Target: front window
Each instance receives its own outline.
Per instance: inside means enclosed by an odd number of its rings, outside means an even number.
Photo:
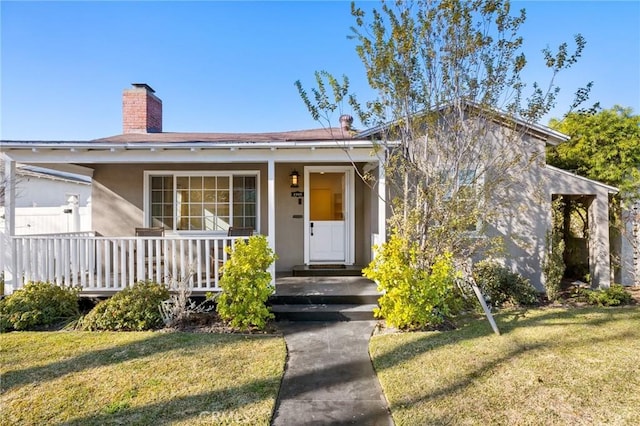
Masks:
[[[258,205],[257,182],[258,174],[236,173],[205,175],[170,173],[172,174],[150,175],[150,222],[152,226],[164,226],[167,230],[184,231],[199,231],[226,232],[231,226],[256,228]]]

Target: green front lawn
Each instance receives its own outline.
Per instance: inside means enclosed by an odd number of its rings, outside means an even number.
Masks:
[[[125,424],[147,425],[158,424],[269,424],[275,404],[286,357],[286,348],[282,337],[208,334],[200,333],[117,332],[15,332],[0,335],[1,408],[0,425],[52,424],[84,425]]]
[[[371,355],[394,418],[396,425],[459,424],[501,424],[506,425],[541,424],[603,424],[626,425],[637,424],[640,411],[640,306],[619,308],[535,309],[500,313],[496,317],[502,336],[493,335],[487,320],[473,320],[457,331],[375,335],[370,342]]]

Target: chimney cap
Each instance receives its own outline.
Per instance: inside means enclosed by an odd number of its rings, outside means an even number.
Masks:
[[[340,121],[341,127],[344,130],[350,130],[353,123],[353,117],[349,115],[345,114],[340,116],[339,121]]]
[[[132,83],[132,86],[136,88],[141,88],[151,92],[151,93],[155,93],[155,90],[145,83]]]

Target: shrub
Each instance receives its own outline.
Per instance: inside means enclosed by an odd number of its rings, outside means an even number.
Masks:
[[[238,239],[233,250],[227,249],[231,256],[224,266],[220,286],[224,290],[217,299],[217,311],[222,319],[229,322],[232,327],[247,329],[253,327],[260,329],[265,329],[267,320],[274,317],[266,305],[267,300],[274,290],[271,284],[271,275],[267,270],[277,257],[268,245],[265,237],[257,235],[249,238],[247,242]]]
[[[535,305],[538,301],[538,295],[535,289],[527,279],[494,261],[484,260],[473,265],[473,278],[486,296],[490,299],[490,303],[495,307],[499,307],[508,302],[515,305]]]
[[[140,282],[117,293],[112,297],[97,304],[81,321],[80,328],[87,330],[141,331],[160,327],[163,323],[159,308],[162,301],[169,298],[169,292],[165,286],[151,282]]]
[[[79,316],[78,295],[79,289],[71,287],[62,287],[54,284],[42,282],[26,283],[23,288],[16,291],[0,301],[0,330],[28,330],[72,320]]]
[[[363,270],[364,275],[378,283],[378,290],[383,293],[378,302],[380,307],[375,310],[376,317],[382,317],[392,326],[402,329],[418,329],[440,324],[447,318],[451,317],[461,309],[462,301],[455,285],[455,274],[451,254],[439,255],[432,266],[426,270],[416,265],[418,248],[416,244],[394,235],[378,249],[376,256],[369,266]]]
[[[626,291],[622,285],[614,284],[608,288],[601,290],[592,290],[586,289],[582,291],[586,298],[587,303],[594,305],[605,306],[614,306],[631,304],[633,300],[632,296]]]
[[[191,298],[192,292],[190,281],[193,275],[191,274],[178,281],[173,279],[170,286],[172,291],[170,298],[161,302],[160,309],[161,318],[166,327],[179,327],[187,324],[191,317],[198,314],[207,314],[215,308],[212,302],[218,294],[208,292],[204,301],[198,303]]]

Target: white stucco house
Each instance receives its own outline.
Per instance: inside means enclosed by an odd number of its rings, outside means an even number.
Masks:
[[[80,285],[86,293],[109,294],[133,282],[150,278],[162,281],[191,272],[194,293],[218,290],[219,262],[211,260],[225,258],[220,247],[238,237],[227,236],[230,227],[250,228],[265,236],[279,257],[272,272],[286,272],[298,265],[366,265],[372,260],[372,245],[386,240],[389,193],[383,163],[384,151],[376,150],[377,130],[353,131],[347,118],[336,128],[260,133],[188,133],[164,132],[162,124],[162,102],[147,84],[135,84],[123,93],[123,134],[87,141],[2,141],[0,151],[6,163],[5,174],[9,180],[16,174],[16,162],[85,175],[92,178],[92,233],[29,237],[15,234],[15,193],[7,190],[4,250],[10,255],[4,267],[7,287],[16,288],[33,279]],[[545,145],[565,142],[569,138],[544,126],[521,124],[527,127],[520,140],[523,162],[536,164],[526,172],[512,176],[521,189],[513,196],[512,212],[487,226],[488,232],[504,237],[508,252],[505,263],[531,280],[541,290],[544,283],[541,265],[545,250],[545,236],[551,225],[551,203],[554,195],[578,195],[588,197],[590,224],[589,265],[593,284],[606,287],[611,284],[608,214],[608,197],[617,189],[544,164]],[[163,227],[164,233],[157,236],[135,236],[136,227]],[[365,185],[354,172],[354,167],[378,177],[374,186]]]

